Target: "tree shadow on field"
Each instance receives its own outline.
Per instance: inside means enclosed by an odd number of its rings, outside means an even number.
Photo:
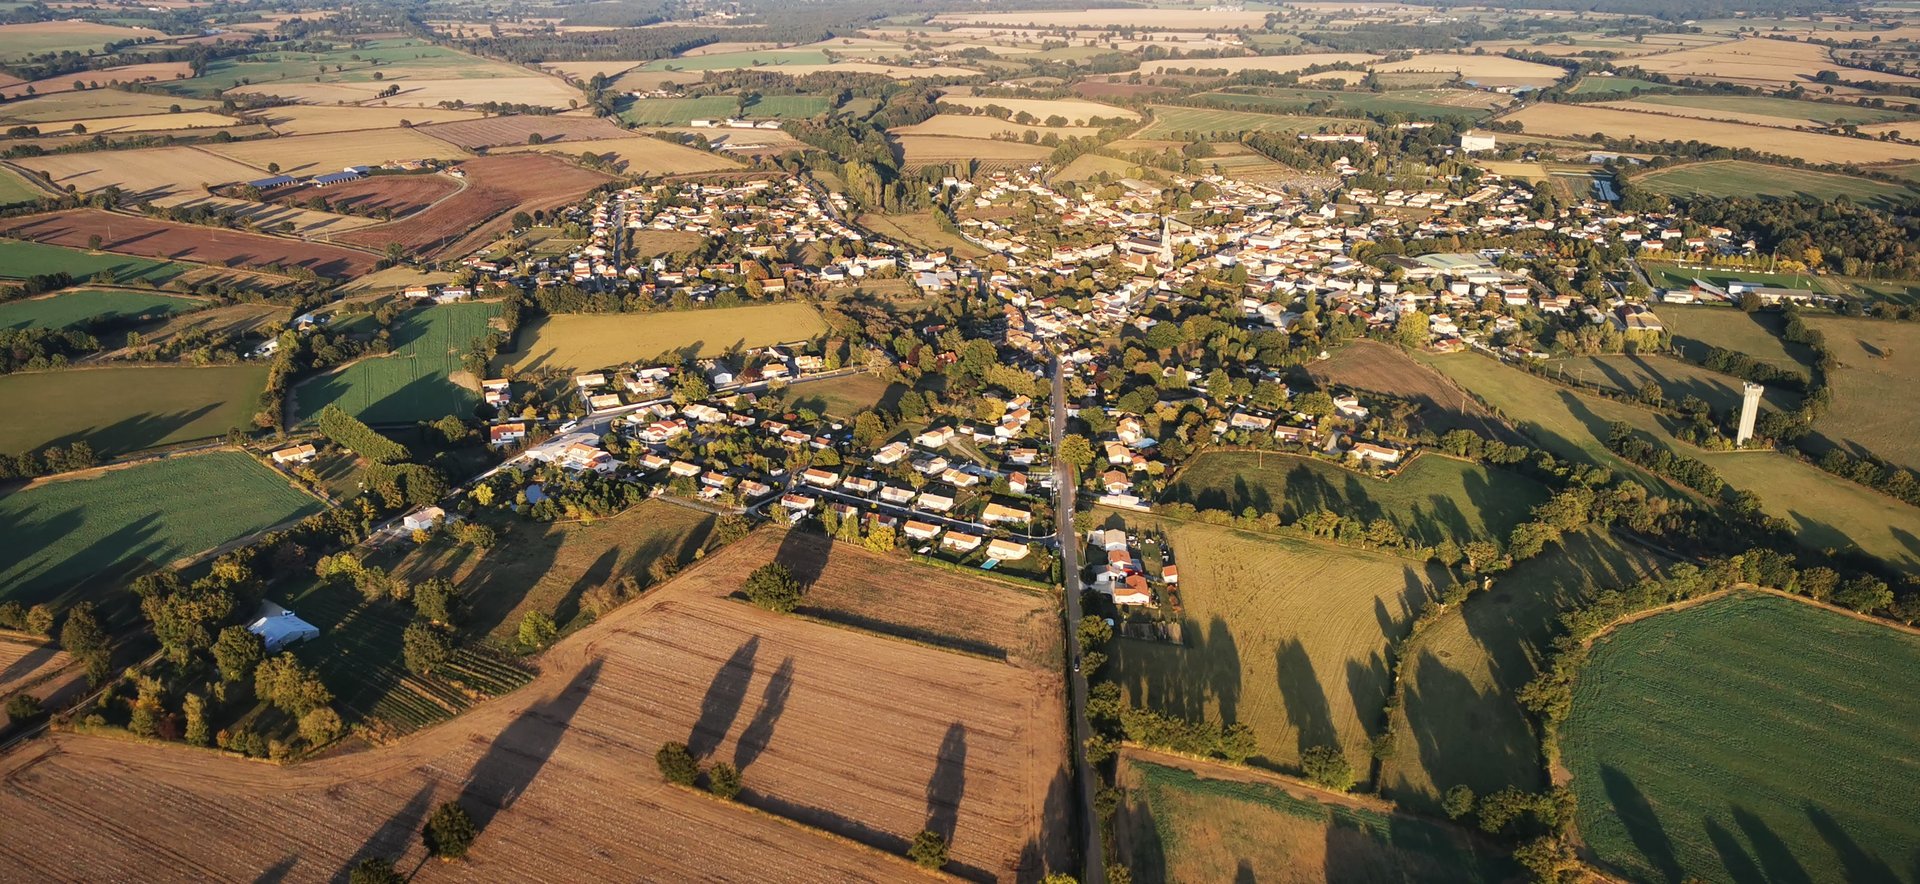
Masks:
[[[471,770],[457,803],[472,816],[476,832],[482,833],[498,813],[511,807],[538,775],[563,739],[574,717],[597,680],[603,660],[591,660],[557,695],[529,707],[499,734]]]
[[[1730,880],[1738,882],[1756,882],[1766,880],[1765,875],[1752,857],[1748,855],[1736,836],[1714,820],[1710,818],[1704,821],[1704,833],[1719,855]]]
[[[776,670],[763,691],[760,705],[738,739],[734,754],[735,769],[743,772],[765,752],[772,738],[776,724],[784,712],[793,686],[794,659],[787,656]]]
[[[1655,809],[1629,776],[1611,765],[1602,765],[1600,777],[1608,802],[1640,854],[1662,879],[1673,882],[1682,881],[1683,871],[1675,854],[1673,845]]]
[[[278,884],[286,879],[298,863],[300,858],[298,854],[291,854],[269,867],[254,878],[254,884]]]
[[[1816,830],[1838,856],[1845,873],[1846,880],[1854,882],[1894,882],[1900,879],[1891,866],[1856,842],[1844,829],[1841,824],[1824,809],[1809,803],[1802,807]]]
[[[1055,772],[1050,782],[1041,807],[1038,830],[1022,847],[1016,869],[1016,878],[1021,881],[1039,880],[1051,872],[1064,871],[1071,862],[1069,840],[1074,812],[1072,807],[1067,771],[1063,768]]]
[[[789,569],[803,592],[808,591],[824,572],[832,552],[832,540],[823,534],[808,528],[796,528],[787,530],[773,561]]]
[[[1812,880],[1805,868],[1793,855],[1791,851],[1770,826],[1749,810],[1736,806],[1731,811],[1735,823],[1746,836],[1768,881],[1778,884],[1811,884]]]
[[[964,795],[966,783],[967,729],[963,724],[956,722],[950,725],[936,754],[934,770],[926,786],[927,819],[926,828],[939,834],[951,846],[954,841],[960,803]]]
[[[754,669],[755,658],[760,640],[757,636],[747,639],[716,671],[701,702],[699,715],[686,741],[690,754],[696,759],[701,759],[713,752],[724,739],[741,709]]]
[[[1288,639],[1277,646],[1275,656],[1278,685],[1289,722],[1297,730],[1297,751],[1302,752],[1317,746],[1339,746],[1339,740],[1328,701],[1308,653],[1298,639]]]
[[[334,877],[335,881],[345,881],[355,866],[370,858],[390,858],[396,860],[406,853],[412,841],[424,822],[430,810],[434,784],[429,782],[421,787],[401,809],[374,831]]]

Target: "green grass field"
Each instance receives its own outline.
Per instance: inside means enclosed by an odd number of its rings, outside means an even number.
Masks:
[[[29,203],[46,196],[45,192],[31,185],[17,174],[7,170],[0,169],[0,207]]]
[[[1911,410],[1899,405],[1920,380],[1920,324],[1812,315],[1808,323],[1820,331],[1840,363],[1832,376],[1833,401],[1831,409],[1815,423],[1815,430],[1831,443],[1856,453],[1864,450],[1910,469],[1920,469],[1920,433],[1916,433]]]
[[[1370,114],[1397,114],[1412,120],[1474,121],[1486,117],[1490,111],[1485,107],[1472,105],[1464,102],[1484,94],[1465,90],[1433,89],[1416,89],[1381,92],[1327,90],[1272,87],[1250,93],[1232,92],[1208,93],[1202,97],[1216,107],[1269,113],[1292,113],[1302,111],[1321,102],[1334,109],[1349,110]]]
[[[412,310],[393,325],[393,353],[361,359],[338,370],[300,384],[294,391],[301,421],[309,420],[328,404],[337,404],[368,423],[397,423],[436,419],[451,413],[468,418],[481,399],[476,390],[456,384],[451,375],[462,370],[462,361],[473,341],[489,333],[489,320],[498,314],[498,305],[483,303],[441,305]]]
[[[1402,637],[1445,575],[1421,562],[1283,536],[1251,533],[1223,527],[1099,511],[1101,523],[1125,522],[1132,529],[1164,528],[1181,570],[1185,646],[1119,639],[1101,676],[1120,684],[1128,701],[1189,719],[1247,723],[1258,737],[1257,759],[1275,766],[1292,767],[1306,747],[1339,745],[1363,777],[1368,767],[1368,742],[1378,732],[1390,685],[1386,656],[1390,642]]]
[[[847,418],[862,410],[872,408],[890,399],[898,400],[896,385],[864,372],[824,380],[809,382],[790,389],[789,400],[796,407],[806,408],[821,414]]]
[[[1920,840],[1920,816],[1913,812],[1913,796],[1920,793],[1920,694],[1902,688],[1920,680],[1920,637],[1778,597],[1748,593],[1624,625],[1598,642],[1575,687],[1573,708],[1561,731],[1563,755],[1579,799],[1578,826],[1585,843],[1603,862],[1637,881],[1678,881],[1691,875],[1714,881],[1914,881],[1912,849]]]
[[[319,501],[291,487],[281,476],[241,452],[222,451],[150,462],[85,478],[44,483],[0,497],[0,528],[9,540],[0,546],[0,600],[17,600],[27,604],[51,602],[61,606],[89,597],[124,603],[126,594],[118,584],[101,578],[149,565],[163,565],[322,509]]]
[[[636,125],[685,126],[695,119],[725,119],[738,113],[738,101],[735,97],[721,95],[692,98],[652,98],[635,100],[619,111],[620,120]]]
[[[1842,196],[1861,204],[1885,209],[1909,204],[1920,198],[1920,192],[1909,186],[1835,173],[1798,169],[1739,160],[1721,160],[1674,166],[1631,177],[1631,185],[1664,194],[1679,196],[1695,195],[1755,197],[1770,199],[1806,199],[1830,201]]]
[[[1646,91],[1669,90],[1676,88],[1653,82],[1629,77],[1596,77],[1590,76],[1584,78],[1571,89],[1572,94],[1581,95],[1603,94],[1614,95],[1625,98],[1636,88]]]
[[[1661,307],[1659,314],[1673,335],[1676,347],[1690,359],[1704,360],[1712,347],[1741,353],[1778,368],[1793,370],[1805,377],[1812,355],[1804,346],[1787,344],[1781,337],[1785,321],[1779,313],[1768,311],[1749,313],[1725,307],[1669,305]]]
[[[749,118],[769,118],[802,119],[824,114],[831,106],[831,97],[822,95],[765,95],[745,108],[745,116]]]
[[[1830,290],[1821,278],[1806,275],[1684,266],[1674,263],[1651,261],[1641,261],[1642,268],[1647,272],[1656,288],[1687,288],[1697,279],[1716,285],[1723,286],[1731,282],[1740,281],[1825,292]]]
[[[1813,550],[1858,550],[1913,573],[1920,574],[1920,510],[1873,490],[1841,478],[1785,455],[1769,452],[1700,453],[1700,459],[1716,470],[1735,491],[1752,491],[1760,496],[1764,511],[1793,525],[1798,541]]]
[[[1382,765],[1382,793],[1405,806],[1437,813],[1441,795],[1452,786],[1466,785],[1481,796],[1510,786],[1532,791],[1543,787],[1547,775],[1540,759],[1538,735],[1515,696],[1538,673],[1563,611],[1591,599],[1597,592],[1631,585],[1664,562],[1657,555],[1598,530],[1573,535],[1495,578],[1495,584],[1442,616],[1409,643],[1402,672],[1404,700],[1393,721],[1398,740],[1396,754]]]
[[[199,77],[165,82],[164,88],[178,94],[211,98],[242,80],[254,85],[295,80],[306,82],[370,82],[378,72],[381,79],[452,79],[522,77],[530,75],[523,69],[407,38],[371,41],[367,46],[356,48],[344,45],[327,52],[292,52],[275,49],[211,61]]]
[[[77,280],[90,280],[105,274],[105,281],[122,285],[144,282],[156,285],[163,284],[192,270],[191,265],[102,252],[97,253],[37,243],[0,239],[0,276],[18,278],[61,272],[68,273]]]
[[[1819,102],[1753,95],[1675,94],[1641,96],[1635,100],[1653,104],[1776,117],[1801,123],[1810,122],[1832,125],[1849,124],[1869,124],[1916,119],[1915,115],[1897,110],[1866,107],[1853,103]]]
[[[641,71],[698,71],[761,67],[776,67],[790,65],[824,65],[832,62],[824,51],[800,49],[732,52],[657,60],[642,66]]]
[[[196,310],[205,306],[205,302],[187,298],[156,293],[128,291],[76,289],[37,298],[0,303],[0,329],[39,328],[82,328],[96,321],[146,321]]]
[[[1461,829],[1436,821],[1340,802],[1319,800],[1303,789],[1291,789],[1237,772],[1221,771],[1217,778],[1128,756],[1117,774],[1126,798],[1117,824],[1132,852],[1127,859],[1135,881],[1148,884],[1172,881],[1328,881],[1353,883],[1495,881],[1513,880],[1520,871],[1496,846],[1473,839]]]
[[[108,43],[152,35],[146,32],[129,30],[118,32],[83,23],[81,28],[70,30],[58,27],[34,29],[24,24],[19,27],[0,27],[0,61],[13,61],[44,53],[71,51],[85,55],[103,49]]]
[[[1430,545],[1449,539],[1461,544],[1484,538],[1503,543],[1514,526],[1527,519],[1531,508],[1547,499],[1546,490],[1528,478],[1436,455],[1419,455],[1396,476],[1385,480],[1361,475],[1321,460],[1300,456],[1243,452],[1204,453],[1188,462],[1163,498],[1238,514],[1249,505],[1259,512],[1278,512],[1289,522],[1323,508],[1344,516],[1366,519],[1386,518],[1421,544]]]
[[[1153,122],[1131,136],[1140,139],[1169,139],[1180,133],[1197,133],[1200,137],[1233,136],[1255,131],[1288,133],[1314,130],[1326,124],[1345,126],[1349,131],[1363,128],[1367,125],[1361,121],[1305,116],[1282,116],[1271,114],[1156,105],[1151,107]]]
[[[0,377],[0,414],[31,415],[33,419],[0,421],[0,452],[18,453],[85,439],[100,455],[117,455],[163,445],[224,436],[233,426],[251,428],[260,392],[265,388],[268,370],[265,365],[207,366],[164,365],[124,366],[16,373]]]
[[[1718,411],[1738,409],[1743,397],[1741,380],[1665,355],[1621,355],[1555,358],[1547,363],[1548,369],[1564,372],[1564,377],[1636,397],[1644,383],[1652,381],[1661,388],[1666,401],[1676,403],[1688,396],[1698,397]],[[1768,407],[1784,411],[1798,409],[1801,397],[1790,390],[1776,387],[1767,389],[1762,401]]]
[[[516,337],[522,349],[504,358],[523,369],[546,367],[587,370],[657,357],[670,352],[696,348],[701,355],[716,356],[735,346],[756,347],[777,343],[810,339],[826,328],[814,308],[794,301],[745,307],[637,314],[548,316],[529,323]]]

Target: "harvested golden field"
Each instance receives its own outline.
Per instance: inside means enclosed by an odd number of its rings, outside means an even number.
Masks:
[[[335,879],[361,855],[395,856],[421,880],[542,880],[565,868],[565,877],[607,880],[908,880],[917,874],[897,855],[922,828],[951,832],[953,870],[975,879],[1032,880],[1064,863],[1065,762],[1059,676],[765,611],[723,598],[768,557],[762,544],[720,551],[670,583],[566,639],[539,659],[542,672],[529,686],[392,745],[286,767],[256,764],[207,752],[63,733],[0,760],[0,808],[15,836],[0,848],[0,878],[248,880],[270,869],[287,881]],[[743,808],[662,784],[650,757],[666,741],[684,741],[704,760],[733,762],[744,774]],[[418,830],[430,808],[456,799],[474,816],[480,835],[461,864],[424,863]],[[884,582],[895,599],[924,593],[895,565],[851,577]],[[114,832],[87,850],[54,857],[34,844],[77,842],[104,825]],[[173,819],[150,811],[154,806],[192,806],[206,812]],[[725,844],[724,851],[689,851],[693,843]],[[792,824],[791,819],[838,834],[858,844]],[[830,564],[821,582],[841,579]],[[936,607],[951,600],[926,590]]]
[[[0,88],[0,98],[15,98],[26,94],[26,90],[30,85],[37,96],[73,91],[76,83],[86,84],[89,89],[94,84],[108,86],[118,83],[168,81],[191,76],[190,63],[182,61],[146,63],[61,75],[25,83],[11,84]]]
[[[0,121],[10,125],[17,123],[41,126],[44,131],[56,131],[58,127],[50,124],[56,121],[84,120],[107,117],[160,114],[167,113],[176,105],[183,111],[204,111],[214,107],[216,103],[203,100],[186,99],[171,95],[126,92],[116,89],[89,90],[82,92],[64,92],[15,101],[0,106]]]
[[[523,370],[552,366],[576,371],[595,369],[658,357],[669,352],[694,348],[703,356],[717,356],[732,347],[756,347],[807,339],[826,329],[815,307],[797,301],[739,307],[614,315],[554,314],[532,320],[515,335],[521,349],[501,356],[502,360]]]
[[[945,65],[901,65],[854,61],[844,61],[825,64],[801,65],[782,65],[779,72],[797,77],[824,72],[881,74],[897,79],[969,77],[981,73],[978,69]],[[730,68],[712,68],[712,70],[722,70]]]
[[[955,13],[938,15],[933,18],[935,24],[962,24],[1046,28],[1085,28],[1105,31],[1117,28],[1171,28],[1195,30],[1259,29],[1265,24],[1266,13],[1262,11],[1208,11],[1197,9],[1124,8],[1120,9],[1088,9],[1080,11],[1034,11],[995,13]]]
[[[1919,83],[1914,78],[1844,66],[1834,61],[1825,46],[1755,37],[1724,43],[1635,58],[1630,64],[1645,71],[1673,76],[1691,76],[1758,86],[1786,87],[1796,83],[1810,83],[1821,70],[1833,70],[1842,80],[1857,81]]]
[[[630,61],[584,61],[542,62],[540,67],[563,77],[584,82],[597,75],[611,79],[646,62],[642,59]]]
[[[1138,69],[1143,75],[1152,76],[1174,71],[1183,71],[1190,68],[1199,70],[1236,72],[1247,70],[1282,72],[1296,71],[1309,67],[1343,62],[1364,64],[1377,60],[1377,56],[1361,53],[1306,53],[1297,55],[1157,60],[1145,63]]]
[[[490,101],[564,108],[581,97],[580,91],[555,77],[541,76],[470,78],[323,83],[291,81],[238,87],[227,92],[274,95],[310,104],[353,104],[374,107],[436,108],[443,101],[456,101],[475,105]],[[377,94],[392,85],[400,85],[401,92],[382,99]]]
[[[1009,134],[1019,137],[1031,132],[1037,138],[1051,133],[1061,137],[1086,136],[1095,134],[1098,130],[1089,127],[1073,126],[1050,127],[1042,125],[1026,125],[1005,121],[992,116],[956,114],[939,114],[913,125],[890,129],[889,133],[895,135],[941,136],[986,139]]]
[[[674,175],[729,170],[743,168],[739,162],[720,155],[646,136],[631,136],[600,140],[569,141],[548,145],[526,145],[497,148],[490,153],[503,154],[534,152],[557,153],[576,158],[583,153],[614,157],[622,165],[622,171],[628,174]]]
[[[251,113],[250,118],[270,125],[279,135],[295,136],[375,129],[399,128],[403,123],[422,125],[480,119],[484,116],[480,112],[437,108],[395,108],[330,106],[282,105]]]
[[[1522,122],[1525,133],[1583,137],[1599,131],[1615,138],[1636,138],[1647,141],[1697,141],[1732,148],[1747,148],[1816,162],[1867,163],[1920,160],[1920,146],[1825,135],[1817,133],[1748,126],[1743,124],[1640,113],[1583,105],[1536,103],[1503,118]]]
[[[46,53],[75,52],[84,55],[103,48],[106,44],[121,41],[166,38],[162,32],[146,28],[117,26],[75,19],[0,25],[0,60],[11,61]]]
[[[537,137],[546,144],[564,140],[570,143],[628,137],[628,131],[605,119],[594,117],[514,115],[455,122],[424,127],[419,131],[467,150],[513,145],[528,145],[531,138]]]
[[[122,151],[61,154],[15,159],[14,163],[29,170],[48,173],[55,185],[64,188],[71,184],[82,192],[89,192],[112,185],[117,186],[135,200],[156,200],[175,195],[202,196],[208,186],[234,183],[263,177],[259,169],[193,147],[161,147]]]
[[[1520,85],[1543,86],[1550,85],[1567,75],[1563,68],[1494,55],[1476,55],[1453,53],[1424,53],[1405,60],[1375,64],[1372,69],[1381,73],[1432,72],[1458,73],[1464,79],[1483,85]]]
[[[913,167],[951,163],[963,163],[976,159],[986,163],[997,163],[1002,166],[1043,162],[1052,153],[1052,148],[1036,144],[927,135],[906,135],[893,139],[902,147],[904,166]]]
[[[91,118],[63,121],[57,124],[42,124],[43,128],[49,130],[77,125],[83,126],[86,135],[229,127],[239,124],[241,120],[216,113],[200,111],[196,112],[166,113],[127,116]]]
[[[1657,114],[1694,119],[1713,120],[1759,126],[1791,128],[1812,125],[1808,119],[1797,119],[1740,111],[1661,104],[1645,101],[1625,100],[1621,101],[1597,102],[1593,106],[1629,112]],[[1870,126],[1861,129],[1870,131]],[[1899,128],[1899,124],[1894,124],[1894,128]]]
[[[279,138],[251,142],[207,145],[203,150],[264,170],[276,163],[281,174],[310,175],[337,171],[350,165],[379,165],[386,162],[428,159],[463,159],[467,153],[443,141],[411,129],[393,129],[374,132],[341,132]]]
[[[1073,125],[1086,125],[1094,118],[1120,118],[1136,120],[1141,116],[1137,111],[1097,102],[1073,99],[1029,99],[988,97],[954,94],[942,94],[937,102],[971,108],[982,108],[992,105],[1004,107],[1015,113],[1027,112],[1040,121],[1056,115],[1066,118]]]

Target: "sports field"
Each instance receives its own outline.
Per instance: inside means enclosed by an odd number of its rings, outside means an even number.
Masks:
[[[176,262],[153,260],[109,253],[96,253],[49,245],[0,238],[0,276],[18,278],[64,272],[79,280],[90,280],[105,274],[106,281],[123,285],[140,282],[161,285],[194,269]]]
[[[1764,512],[1787,521],[1801,544],[1813,550],[1858,550],[1911,573],[1920,571],[1920,509],[1785,455],[1764,451],[1748,452],[1698,453],[1700,459],[1716,470],[1734,491],[1750,491],[1760,496]]]
[[[1779,313],[1767,311],[1749,313],[1725,307],[1669,305],[1661,307],[1660,316],[1673,335],[1675,346],[1690,359],[1704,360],[1713,347],[1741,353],[1772,366],[1793,371],[1805,377],[1811,356],[1804,346],[1786,343],[1781,337],[1785,322]]]
[[[1168,487],[1164,499],[1237,514],[1249,506],[1262,513],[1274,511],[1290,522],[1322,509],[1365,520],[1389,519],[1405,534],[1426,546],[1450,539],[1461,545],[1477,539],[1503,543],[1515,525],[1526,520],[1532,507],[1547,499],[1545,488],[1519,475],[1437,455],[1418,455],[1391,479],[1372,478],[1311,457],[1251,452],[1215,452],[1194,457],[1179,473],[1176,481]]]
[[[0,303],[0,329],[37,328],[83,328],[97,322],[133,322],[159,318],[202,308],[207,303],[193,299],[148,292],[112,290],[76,289],[34,298]]]
[[[1563,612],[1603,591],[1631,586],[1665,561],[1642,547],[1596,529],[1569,535],[1540,554],[1495,577],[1494,584],[1443,615],[1409,643],[1402,671],[1403,702],[1392,723],[1398,739],[1395,754],[1382,765],[1382,793],[1405,806],[1435,813],[1445,790],[1463,784],[1481,796],[1509,786],[1535,792],[1547,780],[1534,728],[1516,693],[1538,674]]]
[[[523,348],[505,358],[523,370],[546,367],[582,370],[606,367],[690,349],[702,355],[715,356],[735,346],[752,347],[809,339],[826,329],[817,312],[805,304],[786,302],[734,308],[617,315],[562,314],[548,316],[531,322],[516,336]]]
[[[1597,641],[1574,690],[1573,708],[1561,731],[1563,754],[1579,799],[1577,822],[1582,838],[1602,862],[1639,881],[1677,881],[1694,875],[1710,880],[1913,881],[1912,846],[1920,841],[1920,817],[1913,813],[1912,796],[1920,793],[1920,731],[1920,694],[1896,688],[1920,680],[1920,636],[1771,595],[1741,594],[1628,624]]]
[[[1631,178],[1631,185],[1660,193],[1681,196],[1695,195],[1755,197],[1773,199],[1808,199],[1826,202],[1844,196],[1857,203],[1883,208],[1911,203],[1920,198],[1920,192],[1908,186],[1845,175],[1737,160],[1721,160],[1673,166]]]
[[[1142,139],[1170,139],[1189,132],[1203,138],[1222,136],[1229,137],[1255,131],[1289,133],[1315,130],[1326,124],[1344,127],[1339,131],[1362,131],[1368,125],[1363,121],[1303,116],[1284,116],[1236,111],[1168,106],[1152,106],[1153,121],[1131,137]]]
[[[715,95],[693,98],[651,98],[635,100],[621,109],[618,115],[623,121],[637,125],[679,126],[688,124],[695,119],[725,119],[738,113],[738,99],[732,96]]]
[[[368,423],[394,423],[432,420],[451,414],[468,418],[479,401],[478,378],[468,378],[464,385],[454,379],[474,341],[489,333],[489,321],[499,312],[496,304],[472,303],[433,306],[410,311],[392,327],[392,353],[367,357],[301,384],[292,391],[300,421],[308,421],[328,404],[336,404]]]
[[[1097,511],[1101,524],[1125,523],[1131,531],[1165,529],[1180,566],[1185,646],[1122,639],[1111,645],[1113,658],[1101,674],[1120,685],[1128,702],[1187,719],[1249,724],[1257,738],[1256,760],[1279,767],[1294,767],[1305,748],[1339,745],[1364,780],[1370,739],[1378,732],[1390,685],[1386,656],[1390,642],[1402,637],[1445,575],[1425,564],[1391,556],[1276,535],[1257,534],[1211,525]]]
[[[0,528],[10,540],[0,546],[0,600],[17,600],[28,605],[50,601],[61,606],[111,590],[124,597],[124,590],[94,578],[146,565],[163,565],[322,509],[319,501],[291,487],[281,476],[241,452],[220,451],[143,463],[133,467],[109,470],[88,477],[45,482],[0,497]]]
[[[1146,884],[1174,881],[1378,882],[1510,881],[1519,871],[1499,849],[1437,820],[1396,813],[1357,801],[1334,799],[1283,781],[1215,765],[1130,752],[1122,759],[1117,777],[1125,798],[1115,826],[1131,855],[1124,858],[1136,881]]]
[[[268,374],[265,364],[198,367],[172,364],[77,368],[40,372],[21,372],[0,376],[0,414],[31,415],[31,419],[0,421],[0,452],[17,453],[84,440],[100,455],[116,455],[162,445],[224,436],[231,427],[250,428]]]
[[[1810,326],[1821,331],[1840,364],[1832,377],[1833,407],[1815,423],[1816,432],[1852,450],[1862,449],[1910,469],[1920,469],[1920,433],[1915,433],[1912,413],[1888,398],[1893,391],[1911,391],[1920,379],[1920,325],[1830,316],[1809,317]]]

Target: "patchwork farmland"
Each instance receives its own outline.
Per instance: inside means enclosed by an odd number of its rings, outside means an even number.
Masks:
[[[237,231],[213,229],[91,209],[84,209],[21,217],[0,221],[0,234],[30,241],[76,248],[103,249],[159,259],[192,261],[221,267],[280,268],[300,267],[322,276],[345,278],[372,271],[376,258],[373,254],[334,246]]]
[[[350,232],[337,238],[342,241],[382,250],[396,242],[408,251],[423,253],[471,251],[510,225],[514,212],[550,208],[578,198],[593,188],[608,181],[609,177],[547,156],[489,156],[469,160],[461,164],[468,181],[466,189],[399,225],[384,225]]]

